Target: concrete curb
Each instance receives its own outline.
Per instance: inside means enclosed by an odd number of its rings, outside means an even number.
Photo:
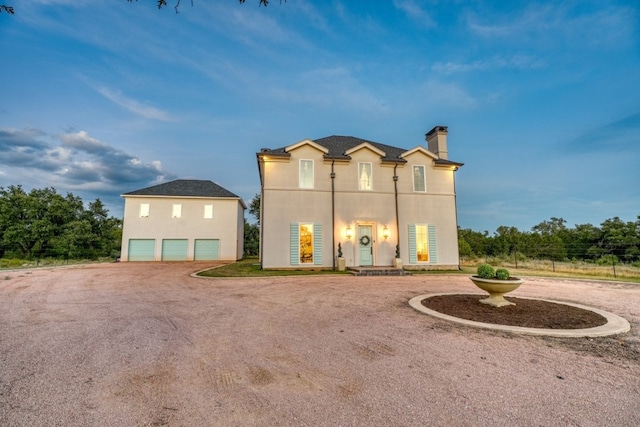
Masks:
[[[574,303],[562,302],[538,298],[530,298],[518,297],[518,298],[544,301],[557,304],[561,304],[571,306],[596,313],[606,318],[608,323],[597,327],[582,329],[554,329],[532,328],[494,324],[472,321],[444,314],[430,309],[422,305],[421,301],[428,298],[443,295],[467,295],[467,293],[435,293],[431,294],[425,294],[414,297],[409,300],[409,305],[416,310],[420,312],[440,319],[449,321],[464,325],[508,332],[541,336],[564,337],[600,337],[624,333],[628,332],[631,328],[629,323],[626,319],[611,313],[598,309]]]

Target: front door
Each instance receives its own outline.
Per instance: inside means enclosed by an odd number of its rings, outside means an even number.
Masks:
[[[358,225],[359,253],[359,266],[373,266],[373,248],[372,225]]]

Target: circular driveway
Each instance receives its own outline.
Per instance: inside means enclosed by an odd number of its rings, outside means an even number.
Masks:
[[[406,301],[417,295],[440,292],[478,292],[465,275],[419,275],[404,277],[315,276],[248,279],[208,279],[189,277],[189,273],[212,265],[208,263],[120,263],[0,272],[0,425],[129,426],[143,425],[208,426],[301,426],[374,425],[378,426],[573,425],[640,425],[640,285],[537,278],[528,279],[512,296],[544,298],[596,307],[622,316],[631,323],[631,331],[621,336],[596,338],[555,338],[517,335],[459,325],[415,312]]]

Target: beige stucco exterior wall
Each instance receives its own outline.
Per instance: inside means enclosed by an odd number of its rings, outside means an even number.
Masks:
[[[332,230],[331,179],[332,161],[324,161],[322,152],[308,145],[304,145],[291,151],[291,158],[267,160],[262,164],[263,175],[261,257],[263,268],[287,268],[320,267],[316,265],[290,266],[290,223],[320,223],[323,227],[323,268],[332,267],[336,254],[335,247],[340,241],[347,266],[358,265],[358,225],[372,225],[374,265],[385,266],[392,265],[398,240],[396,222],[394,180],[394,164],[383,164],[378,153],[365,147],[351,154],[351,161],[336,161],[333,166],[335,174],[335,224]],[[454,185],[454,170],[434,167],[434,157],[418,151],[406,157],[407,163],[396,168],[398,191],[400,252],[405,266],[409,268],[457,268],[459,263]],[[408,254],[408,224],[431,224],[436,226],[437,246],[437,264],[410,264]],[[314,160],[314,189],[299,189],[299,159]],[[372,164],[372,191],[362,191],[358,190],[358,163],[367,162]],[[414,193],[412,168],[414,164],[425,165],[427,191],[423,193]],[[348,225],[353,231],[353,237],[348,240],[344,234]],[[389,237],[385,240],[382,233],[385,226],[388,230]]]
[[[162,254],[162,239],[188,239],[188,247],[187,260],[194,260],[195,239],[220,239],[219,255],[221,260],[237,260],[242,258],[244,238],[244,209],[239,199],[227,198],[169,197],[154,196],[124,196],[125,200],[121,257],[122,262],[128,260],[129,239],[155,239],[155,260],[160,262]],[[149,218],[140,218],[140,205],[144,203],[149,203]],[[172,218],[173,204],[182,204],[181,218]],[[213,219],[204,219],[204,205],[213,205]]]

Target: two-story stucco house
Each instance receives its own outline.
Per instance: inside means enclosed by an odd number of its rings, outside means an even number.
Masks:
[[[332,136],[314,140],[307,139],[281,148],[261,150],[257,155],[261,186],[260,251],[262,267],[266,269],[295,268],[335,268],[339,244],[347,266],[392,266],[398,249],[399,259],[406,269],[447,269],[459,267],[456,202],[454,174],[462,164],[447,159],[447,127],[437,126],[426,134],[426,144],[407,149],[347,136]]]
[[[123,194],[125,201],[121,257],[121,261],[180,261],[203,260],[227,260],[234,261],[242,258],[244,239],[244,211],[246,207],[241,198],[217,184],[207,180],[177,180]]]

